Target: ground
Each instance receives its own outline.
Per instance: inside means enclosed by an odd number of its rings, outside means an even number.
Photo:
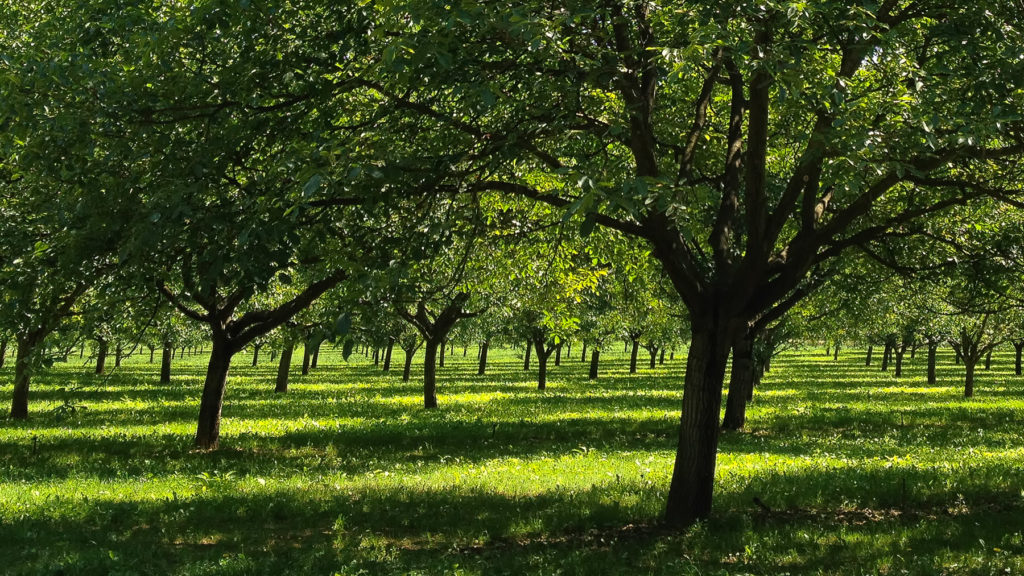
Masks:
[[[0,421],[0,572],[14,574],[693,574],[1003,574],[1024,572],[1024,431],[1024,379],[1012,375],[1012,349],[997,354],[991,371],[980,371],[976,399],[962,399],[961,372],[948,352],[940,357],[940,385],[924,384],[924,358],[918,355],[900,380],[864,365],[862,351],[844,351],[837,362],[813,347],[785,354],[755,393],[747,429],[722,436],[713,519],[682,534],[659,526],[675,448],[684,362],[680,357],[631,377],[620,348],[605,353],[601,379],[590,383],[578,356],[550,369],[548,390],[540,393],[515,350],[491,351],[489,375],[476,377],[474,351],[457,349],[439,373],[440,410],[424,411],[419,382],[401,383],[399,370],[385,376],[360,354],[345,362],[336,350],[321,354],[320,367],[308,376],[294,375],[288,395],[273,394],[276,365],[267,357],[254,369],[244,353],[236,357],[226,393],[220,450],[209,454],[191,449],[205,358],[197,354],[175,363],[173,384],[161,385],[146,352],[105,376],[93,376],[85,358],[57,364],[33,383],[29,422]],[[0,397],[9,402],[12,376],[9,366],[0,371]]]

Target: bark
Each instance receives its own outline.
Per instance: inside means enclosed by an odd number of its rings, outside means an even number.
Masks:
[[[212,450],[217,448],[219,441],[219,432],[225,387],[233,353],[225,337],[215,334],[201,400],[198,423],[195,439],[195,446],[201,449]]]
[[[1022,356],[1024,356],[1024,341],[1019,341],[1013,343],[1015,350],[1015,373],[1018,377],[1022,375]]]
[[[869,344],[867,350],[866,358],[865,362],[865,366],[871,366],[873,349],[873,345]]]
[[[311,369],[317,369],[318,363],[319,353],[322,345],[322,341],[317,343],[313,350],[310,366]]]
[[[544,338],[534,338],[534,345],[536,352],[538,367],[538,390],[545,390],[546,388],[547,362],[553,349],[546,349],[546,343]]]
[[[881,372],[887,372],[889,367],[889,363],[892,355],[892,345],[886,342],[881,366]]]
[[[437,364],[438,367],[445,367],[445,349],[446,347],[444,343],[441,343],[439,347],[439,354]],[[436,398],[435,401],[436,404]]]
[[[927,380],[928,384],[932,385],[936,384],[937,379],[936,374],[936,359],[938,344],[934,343],[928,343],[927,368]]]
[[[407,383],[410,379],[411,369],[413,357],[415,352],[415,348],[413,349],[403,349],[405,353],[405,360],[403,374],[403,381]]]
[[[99,344],[95,369],[95,374],[99,375],[104,373],[105,369],[106,358],[108,354],[109,344],[104,340],[99,340]]]
[[[974,393],[975,371],[977,360],[978,359],[968,358],[965,356],[964,358],[965,370],[964,398],[972,398]]]
[[[580,362],[584,362],[586,359],[587,348],[587,344],[584,340],[581,347],[582,349]]]
[[[259,357],[259,353],[262,346],[261,344],[255,344],[253,347],[253,355],[251,365],[254,367],[258,366]]]
[[[993,350],[989,350],[986,354],[985,359],[984,368],[986,371],[991,369],[992,351]]]
[[[17,336],[17,349],[15,357],[15,369],[14,386],[10,417],[16,420],[25,420],[28,416],[28,404],[29,392],[33,369],[32,359],[42,339],[30,334]]]
[[[659,361],[659,365],[664,365],[665,361],[665,350],[663,347],[660,351]]]
[[[150,346],[149,349],[150,353],[148,363],[153,363],[155,358],[155,347]],[[2,367],[2,361],[0,361],[0,367]]]
[[[115,368],[120,368],[123,356],[123,348],[121,344],[117,344],[115,348]]]
[[[282,349],[276,378],[275,393],[286,393],[288,389],[290,370],[294,348],[294,344],[289,343]]]
[[[438,349],[440,345],[442,357],[445,346],[444,343],[432,339],[428,339],[425,344],[424,367],[424,408],[429,409],[438,408],[438,403],[436,393],[436,369],[438,361]]]
[[[385,350],[384,360],[383,365],[382,372],[389,372],[390,370],[394,345],[394,338],[389,337],[388,344]]]
[[[715,469],[720,428],[719,421],[724,375],[731,339],[729,334],[718,331],[711,321],[706,326],[695,322],[691,329],[691,344],[687,361],[678,445],[666,506],[666,521],[673,526],[688,526],[709,516],[712,504]]]
[[[649,354],[649,369],[655,369],[656,367],[657,355],[658,349],[655,347],[653,347],[648,350]]]
[[[745,335],[738,338],[732,349],[732,365],[725,412],[722,425],[723,429],[730,430],[740,430],[745,424],[745,414],[748,397],[752,394],[754,377],[753,344],[753,338]]]
[[[907,347],[905,345],[901,345],[894,348],[895,360],[895,365],[894,376],[899,379],[902,375],[903,361]]]
[[[589,372],[589,380],[596,380],[598,377],[598,369],[599,365],[600,349],[594,348],[591,354],[591,358]]]
[[[380,348],[375,347],[373,351],[372,359],[375,367],[378,367],[380,364],[381,357],[381,352]]]
[[[555,353],[554,364],[557,368],[561,363],[562,345],[560,344],[555,348]]]
[[[171,363],[173,352],[173,346],[169,343],[164,343],[162,351],[160,377],[160,383],[166,384],[170,382],[171,378]]]
[[[309,374],[312,355],[311,347],[310,346],[310,342],[308,340],[304,343],[303,350],[303,358],[302,369],[301,374],[304,376]]]
[[[481,376],[485,375],[487,363],[487,357],[489,346],[489,341],[485,341],[480,345],[479,361],[479,365],[477,374]]]
[[[629,373],[633,374],[637,373],[637,359],[638,355],[639,343],[638,339],[632,339],[631,351],[630,356]]]
[[[523,370],[529,370],[530,364],[530,360],[532,344],[528,339],[525,349],[525,354]]]
[[[841,345],[838,339],[835,343],[833,350],[833,361],[838,361]]]

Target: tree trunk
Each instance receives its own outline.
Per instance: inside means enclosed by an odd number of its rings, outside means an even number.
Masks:
[[[664,365],[665,361],[665,348],[663,347],[660,351],[659,361],[659,365]]]
[[[631,374],[635,374],[637,371],[637,359],[638,355],[639,343],[638,339],[633,339],[632,344],[630,357],[629,372]]]
[[[655,369],[656,367],[657,356],[658,348],[651,348],[649,351],[649,369]]]
[[[538,339],[534,341],[536,352],[538,367],[538,390],[546,390],[546,376],[547,362],[549,354],[545,351],[545,341],[542,339]]]
[[[39,344],[39,340],[28,335],[19,335],[17,339],[17,349],[15,357],[15,369],[14,386],[10,417],[16,420],[25,420],[28,416],[28,401],[30,384],[33,370],[32,358]]]
[[[902,372],[903,362],[904,356],[907,348],[904,344],[894,348],[895,352],[895,365],[894,376],[898,378],[902,377]]]
[[[171,378],[171,363],[173,352],[173,346],[169,343],[164,343],[162,351],[160,377],[160,383],[166,384],[170,382]]]
[[[560,344],[555,347],[555,355],[554,364],[557,368],[561,363],[562,345]]]
[[[928,384],[932,385],[936,384],[937,379],[936,374],[936,357],[938,344],[932,343],[928,344],[927,367],[927,380]]]
[[[273,362],[277,359],[277,350],[272,348],[270,355],[270,361]]]
[[[530,359],[532,344],[532,342],[528,340],[525,349],[525,356],[523,370],[529,370],[530,364]]]
[[[304,376],[309,374],[312,355],[312,353],[308,339],[304,344],[302,369],[301,374]]]
[[[586,359],[587,349],[587,345],[586,341],[584,341],[581,346],[582,350],[580,362],[584,362]]]
[[[376,346],[373,350],[372,359],[375,367],[380,366],[381,356],[381,349]]]
[[[873,347],[874,346],[869,344],[867,350],[865,365],[866,367],[871,365],[872,359]]]
[[[443,342],[439,346],[439,353],[437,365],[439,367],[445,367],[445,352],[446,346]],[[434,407],[436,407],[436,398]]]
[[[261,344],[255,344],[253,347],[253,354],[251,366],[255,367],[258,366],[259,354],[260,350],[262,346]]]
[[[389,337],[388,344],[385,351],[384,361],[382,371],[385,372],[389,372],[390,370],[394,345],[394,338]]]
[[[1020,341],[1018,342],[1014,342],[1013,344],[1015,348],[1015,373],[1018,377],[1022,375],[1022,355],[1024,355],[1024,341]]]
[[[108,354],[109,344],[104,340],[100,340],[97,355],[95,374],[99,375],[104,373],[105,369],[106,358]]]
[[[319,341],[313,349],[310,366],[311,369],[316,369],[318,366],[319,353],[323,342]]]
[[[407,382],[410,380],[411,368],[413,357],[416,349],[403,349],[405,353],[405,359],[403,375],[403,381]]]
[[[991,369],[991,363],[993,350],[989,350],[986,354],[984,368],[986,371]]]
[[[436,393],[436,370],[438,359],[438,349],[440,345],[441,355],[443,356],[445,346],[443,342],[431,339],[427,339],[425,343],[424,368],[424,408],[429,409],[438,408],[438,403]]]
[[[155,347],[151,346],[149,348],[150,353],[148,363],[153,363],[155,358]],[[2,367],[2,361],[0,361],[0,367]]]
[[[881,367],[881,372],[888,372],[889,364],[892,353],[892,346],[888,342],[885,346],[883,353],[883,357]]]
[[[834,345],[833,352],[833,361],[838,361],[839,354],[841,346],[840,342],[837,340]]]
[[[963,359],[963,357],[959,351],[954,348],[955,362],[956,365],[960,365]]]
[[[571,359],[571,354],[572,350],[571,346],[571,342],[567,341],[565,347],[566,347],[566,351],[565,353],[567,360]]]
[[[117,344],[115,348],[115,368],[121,368],[121,363],[123,356],[123,347],[121,344]]]
[[[485,375],[487,363],[487,357],[489,346],[489,341],[485,340],[480,346],[479,361],[479,365],[477,374],[481,376]]]
[[[738,338],[732,349],[732,365],[725,412],[722,425],[723,430],[740,430],[745,424],[745,413],[748,396],[752,393],[754,376],[753,347],[753,339],[745,335]]]
[[[685,527],[709,516],[713,497],[715,469],[720,428],[719,421],[725,368],[732,339],[728,333],[717,330],[712,321],[703,326],[695,322],[691,329],[691,343],[687,361],[678,445],[666,507],[666,521],[671,525]]]
[[[598,348],[594,348],[591,354],[591,358],[589,372],[589,380],[596,380],[598,377],[598,372],[600,351]]]
[[[224,337],[215,335],[214,338],[201,400],[197,430],[195,438],[195,446],[201,449],[211,450],[217,448],[219,440],[219,431],[223,401],[227,378],[233,353]]]
[[[968,358],[965,355],[964,362],[966,371],[965,375],[964,398],[972,398],[974,393],[975,371],[976,364],[978,359]]]
[[[275,393],[286,393],[288,389],[291,362],[293,356],[294,344],[288,344],[282,349],[277,373],[275,389]]]

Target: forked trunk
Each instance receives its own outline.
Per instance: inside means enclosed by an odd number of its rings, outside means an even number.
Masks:
[[[480,345],[479,361],[479,365],[477,374],[481,376],[485,375],[487,363],[487,357],[489,346],[489,341],[485,341]]]
[[[744,336],[738,338],[732,349],[732,365],[725,412],[722,425],[723,429],[730,430],[740,430],[745,424],[745,415],[747,399],[752,393],[754,377],[753,342],[751,338]]]
[[[424,364],[424,407],[427,409],[438,408],[438,403],[436,393],[436,370],[438,358],[438,349],[440,345],[442,355],[445,347],[443,343],[429,338],[425,343]]]
[[[294,344],[288,344],[282,349],[277,373],[275,389],[275,393],[286,393],[288,389],[290,371],[290,367],[293,355]]]
[[[933,385],[937,383],[936,370],[936,360],[938,344],[928,344],[927,365],[927,380],[928,384]]]
[[[215,336],[209,362],[200,405],[199,418],[195,440],[195,446],[201,449],[212,450],[218,447],[222,406],[228,373],[233,354],[225,338]]]
[[[161,360],[160,383],[169,383],[171,378],[171,363],[173,352],[173,348],[170,343],[164,343],[162,350]]]
[[[717,331],[714,325],[701,326],[696,325],[691,328],[691,341],[685,378],[678,445],[666,507],[666,522],[673,526],[685,527],[709,516],[713,497],[715,469],[720,428],[719,421],[724,375],[731,339],[729,334]]]
[[[596,348],[591,352],[591,358],[589,372],[589,380],[596,380],[598,377],[598,373],[600,350]]]

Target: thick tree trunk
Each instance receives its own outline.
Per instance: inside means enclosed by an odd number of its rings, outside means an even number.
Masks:
[[[865,364],[866,367],[871,365],[872,359],[873,347],[874,346],[869,344],[867,348],[867,350]]]
[[[976,364],[978,359],[964,357],[965,371],[965,376],[964,397],[969,398],[973,397],[974,389]]]
[[[95,374],[99,375],[104,373],[105,369],[106,358],[108,354],[109,344],[104,340],[100,340],[97,355],[95,370]]]
[[[446,345],[442,342],[439,347],[439,353],[437,365],[439,367],[445,367],[445,353]]]
[[[591,358],[589,372],[589,379],[594,380],[598,379],[598,372],[600,352],[599,348],[594,348],[591,354]]]
[[[388,344],[385,350],[385,354],[384,359],[382,370],[384,372],[389,372],[390,370],[394,345],[394,338],[389,338]]]
[[[1022,375],[1022,368],[1024,368],[1022,365],[1022,356],[1024,356],[1024,341],[1020,341],[1013,343],[1015,350],[1015,375],[1020,376]]]
[[[489,346],[489,341],[485,341],[480,345],[479,361],[479,365],[477,374],[481,376],[485,375],[487,363],[487,357]]]
[[[173,352],[173,346],[169,343],[164,343],[162,351],[160,377],[160,383],[166,384],[170,382],[171,378],[171,363]]]
[[[748,397],[752,394],[754,375],[753,348],[753,339],[746,336],[738,337],[732,348],[732,365],[725,412],[722,425],[723,429],[730,430],[740,430],[745,424],[745,414]]]
[[[33,369],[32,358],[39,343],[34,337],[19,335],[17,339],[17,349],[15,357],[15,367],[14,386],[10,417],[16,420],[25,420],[28,416],[28,405],[29,391]]]
[[[286,393],[288,389],[290,370],[293,354],[294,344],[286,344],[281,353],[277,374],[275,386],[275,393]]]
[[[933,385],[937,383],[936,370],[936,360],[938,344],[928,344],[927,367],[927,380],[928,384]]]
[[[312,351],[308,340],[304,343],[303,350],[303,360],[301,374],[304,376],[309,374],[312,355]]]
[[[635,374],[637,371],[637,359],[638,355],[639,343],[638,339],[632,339],[629,369],[629,374]]]
[[[719,419],[725,368],[732,339],[730,334],[716,330],[717,326],[696,324],[691,329],[691,340],[684,386],[678,447],[666,507],[666,521],[673,526],[688,526],[709,516],[713,499],[714,479],[720,427]]]
[[[253,347],[253,354],[252,359],[251,366],[255,367],[258,366],[259,357],[259,353],[262,346],[261,344],[255,344]]]
[[[201,449],[212,450],[218,447],[222,407],[227,378],[233,353],[230,349],[229,345],[223,337],[214,336],[214,338],[201,400],[197,430],[195,438],[195,446]]]
[[[445,346],[444,343],[436,340],[427,339],[425,343],[424,366],[424,408],[429,409],[438,408],[438,403],[436,393],[436,370],[438,359],[438,348],[440,347],[442,357]]]
[[[532,342],[528,340],[525,349],[525,354],[523,370],[529,370],[530,364],[530,359],[532,346]]]
[[[403,349],[405,353],[405,360],[403,374],[403,381],[407,383],[410,379],[412,362],[415,352],[415,349]]]

